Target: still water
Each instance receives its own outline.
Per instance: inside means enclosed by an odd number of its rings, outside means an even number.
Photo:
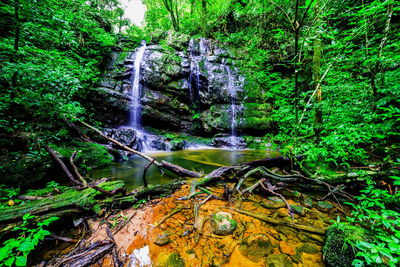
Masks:
[[[172,152],[167,152],[163,151],[150,153],[147,153],[158,161],[164,160],[181,166],[185,168],[206,174],[222,166],[227,166],[270,157],[278,156],[278,152],[274,152],[262,150],[235,150],[213,149],[195,149],[193,150],[184,150]],[[144,169],[149,162],[138,156],[133,156],[130,160],[120,163],[114,163],[102,169],[96,170],[88,175],[94,178],[111,177],[124,180],[129,189],[133,189],[143,185],[142,177]],[[146,178],[149,184],[162,184],[170,182],[177,177],[169,173],[162,174],[157,167],[151,166],[147,172]]]

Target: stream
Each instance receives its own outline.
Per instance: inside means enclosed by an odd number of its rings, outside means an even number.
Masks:
[[[147,153],[159,161],[164,160],[178,165],[191,170],[202,172],[206,174],[222,166],[227,166],[280,155],[278,152],[274,152],[262,150],[251,150],[249,149],[241,150],[219,149],[207,148],[185,150],[170,152],[162,151]],[[111,177],[122,180],[125,182],[128,189],[133,189],[143,185],[142,177],[144,168],[148,165],[149,162],[138,156],[133,156],[127,161],[120,163],[116,162],[102,169],[95,170],[88,175],[96,179],[104,177]],[[152,166],[147,170],[146,179],[149,184],[163,184],[168,183],[177,178],[170,173],[166,175],[162,175],[156,167]]]

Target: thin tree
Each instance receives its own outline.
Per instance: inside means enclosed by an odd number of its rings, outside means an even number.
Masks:
[[[162,0],[163,3],[166,9],[169,13],[172,23],[173,27],[175,31],[179,31],[180,30],[180,26],[178,10],[178,5],[177,0]]]

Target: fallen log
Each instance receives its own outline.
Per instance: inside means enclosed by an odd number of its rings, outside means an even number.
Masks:
[[[10,207],[6,207],[0,210],[0,224],[16,220],[20,220],[26,213],[33,215],[43,215],[57,212],[65,209],[78,208],[83,211],[93,211],[94,208],[98,201],[95,198],[103,193],[92,188],[87,188],[83,190],[79,191],[71,188],[60,194],[52,196],[47,198],[34,200],[23,204]],[[121,181],[110,181],[98,185],[99,188],[108,191],[112,191],[115,189],[123,187],[124,183]]]
[[[182,177],[191,177],[198,178],[202,176],[200,173],[188,170],[180,166],[170,163],[166,161],[161,161],[161,163],[160,167],[162,167]]]

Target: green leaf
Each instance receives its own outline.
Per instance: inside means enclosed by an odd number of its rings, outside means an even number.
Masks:
[[[27,256],[25,255],[20,256],[16,257],[16,261],[15,262],[16,266],[26,266],[27,264]]]
[[[15,257],[13,256],[9,258],[3,263],[7,266],[12,266],[15,260]]]
[[[23,242],[22,242],[18,248],[19,251],[24,252],[28,252],[34,249],[35,247],[33,243],[32,243],[30,239],[27,239]]]

